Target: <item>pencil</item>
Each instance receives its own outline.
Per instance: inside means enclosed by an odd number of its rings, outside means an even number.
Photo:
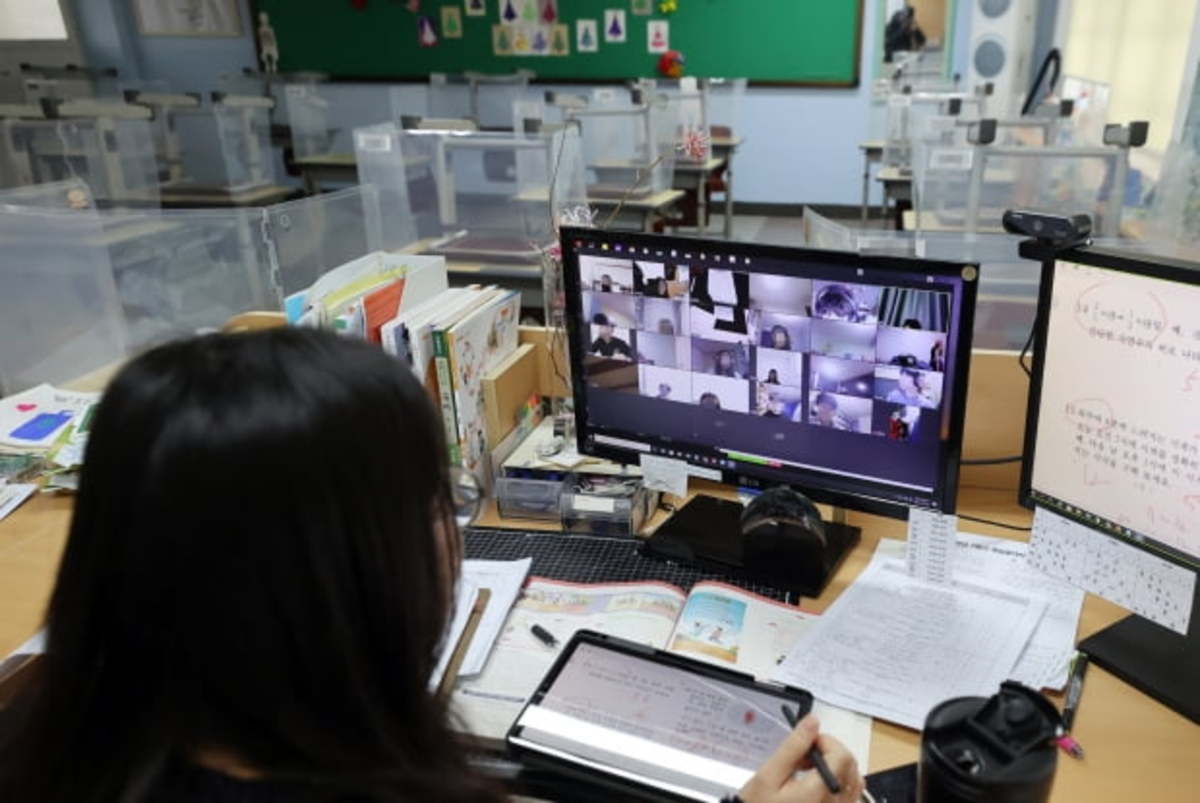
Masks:
[[[805,756],[811,762],[830,792],[835,795],[840,793],[841,789],[840,783],[830,769],[818,747],[814,744]],[[784,717],[789,726],[794,729],[798,721],[796,712],[785,705],[780,705]]]

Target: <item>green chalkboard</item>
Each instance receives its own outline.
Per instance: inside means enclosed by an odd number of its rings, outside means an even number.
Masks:
[[[521,68],[532,69],[541,80],[607,81],[656,76],[659,55],[647,50],[648,21],[665,19],[669,24],[669,45],[685,55],[687,74],[702,77],[746,77],[754,83],[847,87],[858,85],[862,0],[677,0],[678,10],[670,14],[659,13],[659,0],[652,0],[650,17],[632,14],[640,0],[557,0],[558,22],[566,26],[570,54],[561,56],[508,56],[495,54],[492,28],[499,24],[507,3],[512,3],[519,24],[526,3],[540,11],[545,0],[483,0],[485,16],[467,16],[467,7],[475,0],[420,0],[416,14],[401,0],[256,0],[256,10],[268,12],[278,40],[281,71],[320,71],[336,79],[423,79],[431,72],[459,73],[468,70],[506,74]],[[576,20],[596,20],[598,52],[577,52]],[[605,42],[605,11],[624,10],[625,43]],[[448,38],[442,24],[444,6],[458,7],[462,38]],[[438,40],[434,47],[419,46],[419,16],[432,20]],[[528,27],[527,33],[551,29]]]

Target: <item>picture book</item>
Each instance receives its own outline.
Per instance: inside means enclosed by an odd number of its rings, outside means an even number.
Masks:
[[[454,386],[447,333],[450,328],[479,309],[491,303],[502,292],[493,287],[488,287],[475,294],[460,308],[453,313],[437,317],[429,325],[430,342],[436,374],[434,396],[440,407],[451,465],[459,465],[461,457],[459,449],[455,403]]]
[[[456,710],[463,718],[471,733],[490,739],[502,739],[523,705],[554,662],[559,650],[579,628],[594,630],[767,679],[819,616],[720,582],[698,582],[689,593],[665,583],[647,582],[580,584],[534,577],[530,580],[509,615],[483,671],[475,677],[459,679],[452,698]],[[843,740],[862,766],[868,766],[871,718],[817,702],[815,709],[824,730]],[[560,646],[551,648],[532,634],[535,623],[554,636]]]
[[[452,390],[455,421],[455,442],[450,444],[452,462],[463,467],[484,484],[485,488],[490,485],[486,428],[486,409],[483,391],[483,377],[493,367],[509,356],[517,348],[520,305],[520,293],[516,291],[498,291],[490,301],[464,316],[444,333],[445,346]]]
[[[0,400],[0,447],[7,451],[42,451],[54,444],[67,430],[69,424],[79,419],[99,398],[99,393],[62,390],[45,383]]]

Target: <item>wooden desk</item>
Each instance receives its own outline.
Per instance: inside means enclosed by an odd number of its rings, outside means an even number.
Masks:
[[[704,163],[676,160],[673,187],[688,192],[695,192],[697,196],[697,232],[703,235],[707,229],[707,198],[705,190],[710,177],[727,167],[727,158],[713,155]],[[729,237],[729,221],[731,217],[731,194],[726,194],[726,237]]]
[[[1065,803],[1077,801],[1124,803],[1141,800],[1169,803],[1195,801],[1200,782],[1200,728],[1093,665],[1088,674],[1074,732],[1088,753],[1083,762],[1061,757],[1051,800]],[[0,524],[0,588],[4,596],[0,611],[0,657],[17,647],[39,628],[66,536],[72,498],[39,496],[24,505]],[[903,538],[904,522],[851,512],[847,521],[863,528],[863,541],[842,566],[826,593],[816,600],[805,600],[804,608],[821,612],[863,570],[880,537]],[[916,760],[920,735],[913,731],[878,721],[873,725],[870,772]],[[1016,506],[1011,490],[968,488],[960,495],[960,510],[1012,524],[1029,524],[1029,514]],[[1089,594],[1084,604],[1079,636],[1083,638],[1124,616],[1122,609]],[[531,523],[497,519],[493,508],[482,515],[479,523],[536,529]],[[966,530],[1012,538],[1009,531],[963,522]],[[728,494],[730,490],[695,481],[696,489]]]

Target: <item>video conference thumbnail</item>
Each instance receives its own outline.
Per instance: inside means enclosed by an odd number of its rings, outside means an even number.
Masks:
[[[921,420],[920,410],[938,410],[942,401],[951,295],[944,292],[782,276],[584,255],[579,259],[590,359],[585,370],[605,373],[604,386],[672,402],[910,442],[924,426],[936,431],[936,423]],[[637,362],[636,380],[617,379],[608,361]]]

